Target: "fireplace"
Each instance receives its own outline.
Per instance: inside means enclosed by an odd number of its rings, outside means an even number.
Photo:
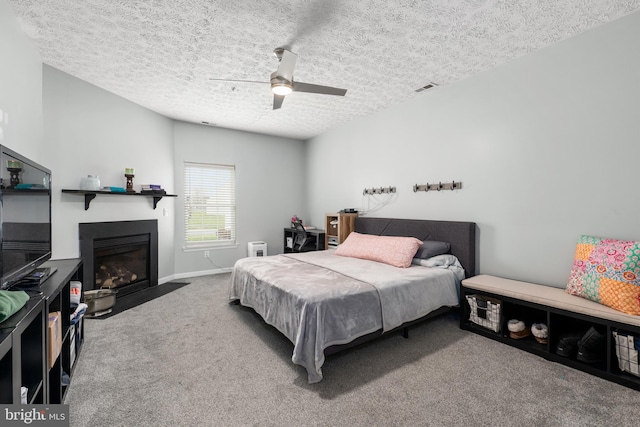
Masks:
[[[80,254],[83,259],[83,289],[88,290],[106,288],[118,290],[116,305],[119,298],[158,285],[158,243],[157,220],[139,220],[131,221],[84,223],[79,223]]]

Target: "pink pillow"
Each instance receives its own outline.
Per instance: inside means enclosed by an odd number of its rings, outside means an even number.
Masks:
[[[335,251],[336,255],[365,259],[385,263],[397,267],[406,268],[410,266],[413,258],[422,243],[419,239],[411,237],[379,236],[375,235],[362,234],[355,232],[351,232],[345,240]]]

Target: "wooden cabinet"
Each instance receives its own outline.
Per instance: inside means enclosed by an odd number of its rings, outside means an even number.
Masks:
[[[332,214],[326,214],[325,219],[325,249],[335,248],[344,241],[349,234],[354,231],[355,225],[355,220],[358,215],[357,213],[336,213]]]

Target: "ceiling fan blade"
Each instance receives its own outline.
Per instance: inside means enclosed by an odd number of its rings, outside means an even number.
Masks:
[[[209,78],[209,80],[214,81],[232,82],[249,83],[255,83],[268,84],[269,82],[262,81],[244,80],[225,79]]]
[[[306,83],[298,82],[293,82],[293,91],[302,92],[322,94],[342,96],[346,94],[347,90],[345,89]]]
[[[274,95],[273,106],[273,110],[275,110],[281,108],[283,102],[285,97],[281,95]]]
[[[276,75],[285,79],[289,81],[293,81],[293,72],[297,59],[297,55],[285,49],[282,53],[282,57],[276,73]]]

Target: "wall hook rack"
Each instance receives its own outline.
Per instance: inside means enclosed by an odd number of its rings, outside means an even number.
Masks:
[[[365,188],[363,191],[363,195],[382,194],[396,193],[396,187],[388,186],[390,187],[379,187]]]
[[[423,191],[427,192],[430,191],[453,190],[460,189],[463,187],[461,182],[452,181],[445,183],[440,182],[436,183],[429,183],[422,185],[417,184],[413,186],[413,192]]]

